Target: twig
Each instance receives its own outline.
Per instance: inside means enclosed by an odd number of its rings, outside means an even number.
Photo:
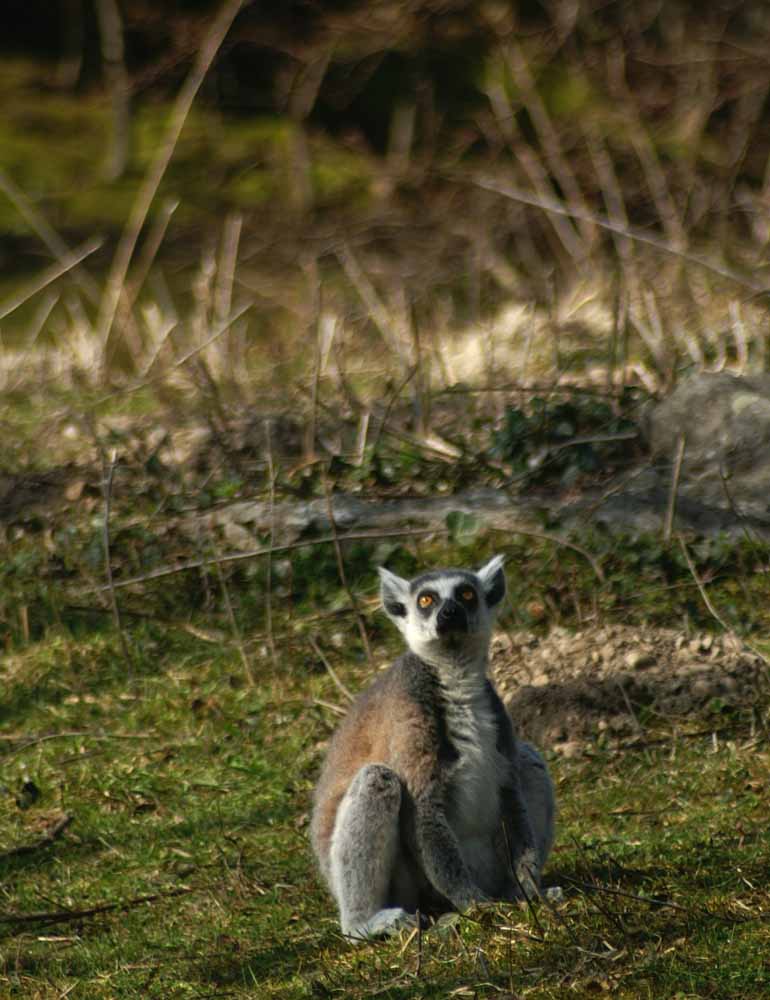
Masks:
[[[132,668],[131,657],[122,624],[116,595],[111,563],[109,522],[111,506],[112,489],[117,460],[117,452],[113,450],[106,474],[103,467],[103,480],[102,485],[105,505],[102,531],[106,575],[113,621],[119,636],[121,647],[126,664],[130,673]]]
[[[679,541],[693,579],[708,610],[715,619],[729,635],[735,636],[735,630],[728,625],[720,616],[709,598],[704,585],[698,576],[696,569],[685,544],[683,537],[679,535]],[[764,663],[766,668],[770,667],[770,658],[756,646],[744,639],[739,639],[747,648]],[[766,669],[765,674],[770,678],[770,673]]]
[[[394,324],[390,312],[383,303],[374,287],[366,275],[349,247],[345,246],[336,254],[348,279],[365,305],[372,321],[379,331],[388,350],[406,366],[408,361],[400,335],[403,331],[395,332],[393,328]]]
[[[720,460],[719,465],[719,472],[721,482],[726,499],[733,515],[740,524],[746,541],[755,549],[758,548],[756,536],[752,534],[748,525],[747,525],[745,516],[738,508],[728,484],[729,475],[725,469],[724,462]]]
[[[710,917],[719,916],[707,910],[687,907],[669,900],[662,899],[655,897],[647,897],[621,890],[612,888],[593,882],[584,882],[572,878],[560,872],[560,878],[577,888],[625,898],[647,904],[653,907],[670,908],[691,915],[699,912]]]
[[[332,537],[340,580],[354,608],[359,631],[368,662],[373,665],[373,658],[364,619],[356,596],[350,587],[346,575],[340,542],[335,521],[331,493],[325,471],[321,474],[326,501],[328,516],[332,532]]]
[[[309,638],[309,642],[314,651],[321,661],[329,674],[331,678],[346,700],[350,703],[354,702],[354,697],[338,676],[320,647],[315,637],[311,635]]]
[[[273,457],[270,422],[267,418],[264,423],[265,431],[268,480],[269,486],[270,524],[269,549],[266,560],[266,583],[265,606],[267,643],[274,669],[278,665],[273,628],[272,605],[272,552],[275,542],[275,470]]]
[[[628,712],[631,718],[637,733],[641,734],[644,732],[626,691],[625,688],[618,678],[615,682],[625,703]]]
[[[666,514],[664,530],[664,540],[665,544],[669,544],[672,535],[681,470],[686,446],[686,436],[681,434],[678,442],[669,497]]]
[[[1,757],[6,760],[19,754],[34,746],[53,740],[64,738],[86,738],[105,741],[110,739],[121,740],[147,739],[153,738],[154,734],[94,734],[87,731],[66,731],[58,733],[52,733],[30,739],[4,753]],[[10,736],[3,739],[15,739]]]
[[[26,912],[10,911],[0,912],[0,924],[27,924],[42,923],[47,924],[73,922],[88,917],[104,913],[130,909],[145,904],[193,893],[195,889],[188,887],[181,887],[169,891],[145,895],[118,902],[99,904],[89,908],[38,912]]]
[[[19,189],[4,171],[0,169],[0,190],[11,202],[33,231],[35,231],[55,259],[63,266],[76,254],[70,248],[31,202],[23,191]],[[98,287],[95,281],[87,272],[78,268],[83,258],[65,266],[65,270],[74,269],[73,277],[91,302],[98,302]],[[94,249],[102,245],[100,240]]]
[[[616,224],[609,219],[600,215],[591,214],[584,217],[582,213],[566,207],[555,199],[538,198],[521,189],[501,184],[489,179],[461,177],[450,175],[450,179],[458,179],[507,198],[539,209],[545,212],[589,222],[608,231],[649,246],[696,265],[750,290],[759,295],[770,293],[770,287],[761,285],[731,269],[712,262],[702,257],[677,248],[665,241],[641,231]]]
[[[106,283],[96,326],[102,352],[102,366],[105,367],[107,346],[129,267],[142,229],[162,179],[170,162],[197,93],[232,23],[240,10],[244,0],[225,0],[206,37],[200,46],[194,66],[188,75],[174,105],[167,133],[139,189],[125,228],[118,245]]]
[[[325,536],[320,538],[301,540],[280,546],[268,547],[227,555],[222,555],[218,558],[203,558],[172,567],[164,567],[144,575],[121,580],[114,581],[115,589],[149,582],[180,573],[200,569],[218,562],[222,565],[289,551],[325,544],[334,544],[335,536]],[[339,541],[362,541],[397,537],[399,538],[449,534],[448,528],[438,526],[432,528],[385,531],[357,532],[337,536]],[[98,586],[81,590],[81,594],[102,593],[109,587]]]
[[[221,568],[221,561],[212,532],[211,539],[212,548],[215,554],[214,566],[223,596],[230,626],[243,664],[247,679],[252,687],[256,686],[256,681],[251,662],[246,652],[242,636],[235,617],[228,586]]]
[[[50,846],[63,832],[73,819],[72,815],[67,814],[63,816],[45,832],[43,836],[33,843],[22,845],[0,852],[0,861],[14,857],[23,856],[34,853],[43,848]]]
[[[111,98],[112,111],[110,145],[104,179],[110,182],[119,179],[125,171],[129,153],[130,117],[130,100],[131,94],[125,59],[124,28],[120,8],[116,0],[97,0],[95,5],[100,38],[104,79]]]
[[[125,294],[125,305],[127,310],[131,309],[139,295],[159,250],[172,216],[179,204],[178,200],[166,198],[161,206],[157,218],[152,224],[148,233],[143,242],[136,265],[126,287]]]
[[[346,714],[345,710],[339,706],[321,699],[314,698],[313,703],[339,716],[343,716]]]
[[[714,607],[698,574],[685,543],[683,537],[679,534],[678,539],[690,572],[702,598],[709,612],[726,632],[732,634],[733,630],[722,618]]]
[[[46,269],[39,278],[0,306],[0,320],[4,319],[36,294],[53,282],[75,268],[86,258],[102,247],[102,240],[91,240],[82,247],[61,257],[57,263]]]
[[[548,533],[531,531],[523,529],[511,528],[500,528],[489,526],[489,530],[498,532],[502,532],[509,535],[514,534],[522,535],[526,537],[532,537],[551,542],[557,545],[571,549],[575,551],[588,561],[598,579],[603,583],[605,579],[603,571],[597,560],[585,549],[570,541]]]
[[[150,377],[146,377],[139,381],[119,388],[104,395],[85,405],[90,410],[96,410],[104,404],[119,396],[126,395],[139,391],[149,386],[163,381],[171,371],[182,366],[227,332],[239,318],[243,315],[253,306],[253,302],[249,301],[238,309],[231,317],[220,326],[216,328],[214,333],[202,343],[191,349],[157,375]]]
[[[372,447],[372,454],[376,455],[378,451],[379,445],[388,420],[396,401],[405,387],[417,372],[417,367],[413,366],[391,394],[380,422]]]
[[[523,96],[523,101],[535,129],[549,169],[564,192],[569,206],[578,210],[569,212],[571,218],[581,223],[579,227],[585,251],[594,241],[593,224],[589,216],[586,202],[576,177],[562,149],[559,135],[536,86],[531,70],[519,45],[512,41],[504,50],[504,58],[516,84]]]
[[[305,428],[304,441],[304,460],[309,463],[316,458],[320,381],[320,375],[323,362],[324,349],[321,342],[325,334],[324,330],[329,318],[321,315],[318,267],[317,258],[310,258],[304,269],[308,280],[310,304],[313,325],[315,326],[315,357],[310,392],[311,400],[309,420]]]

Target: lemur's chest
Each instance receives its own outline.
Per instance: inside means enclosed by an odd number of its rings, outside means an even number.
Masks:
[[[497,725],[487,693],[483,689],[460,694],[446,700],[447,738],[458,756],[451,766],[449,781],[449,820],[457,835],[464,837],[487,833],[498,826],[500,811],[499,788],[503,781],[507,762],[497,749]]]

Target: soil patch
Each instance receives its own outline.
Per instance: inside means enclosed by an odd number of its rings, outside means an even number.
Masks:
[[[751,711],[770,690],[770,667],[733,635],[687,635],[677,630],[611,625],[574,632],[555,626],[545,638],[526,631],[496,636],[492,648],[492,671],[497,687],[521,734],[544,749],[552,749],[567,756],[581,752],[587,743],[599,741],[616,743],[640,736],[652,719],[684,724],[698,717],[712,721],[734,710]]]

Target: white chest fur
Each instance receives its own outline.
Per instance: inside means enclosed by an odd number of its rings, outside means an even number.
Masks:
[[[506,762],[496,749],[497,726],[483,678],[458,678],[446,687],[446,720],[448,737],[459,756],[452,769],[450,814],[448,818],[459,840],[487,837],[495,831],[499,822],[500,806],[497,790],[503,781]]]

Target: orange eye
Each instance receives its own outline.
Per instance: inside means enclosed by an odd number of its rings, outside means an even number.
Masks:
[[[474,591],[470,589],[465,589],[467,590],[462,591],[460,595],[462,600],[467,603],[474,601],[476,596]]]
[[[418,599],[418,603],[419,607],[423,608],[427,608],[433,605],[435,599],[429,594],[422,594]]]

